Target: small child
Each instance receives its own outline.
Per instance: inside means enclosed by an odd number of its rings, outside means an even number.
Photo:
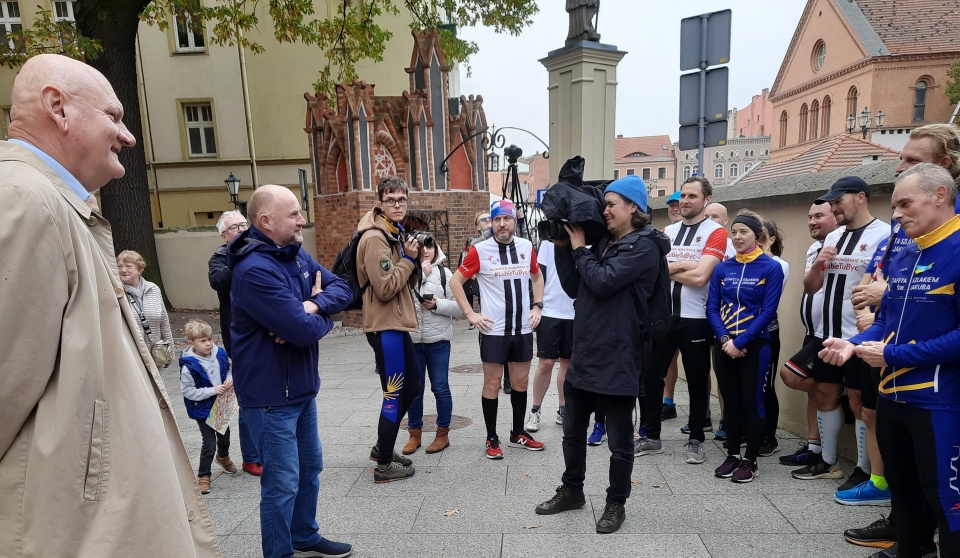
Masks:
[[[179,360],[181,368],[181,389],[188,415],[198,423],[203,438],[198,473],[198,485],[202,494],[210,493],[211,475],[211,464],[214,457],[219,465],[228,473],[233,474],[238,471],[229,456],[230,434],[229,428],[223,435],[219,433],[205,422],[209,415],[217,396],[225,392],[233,383],[228,357],[225,351],[213,343],[211,326],[204,321],[195,319],[189,321],[184,328],[189,347],[183,351]]]

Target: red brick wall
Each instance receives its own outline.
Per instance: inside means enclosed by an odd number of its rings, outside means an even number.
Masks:
[[[332,267],[334,258],[341,248],[348,243],[359,221],[377,202],[375,191],[353,191],[345,193],[317,196],[314,203],[315,213],[317,252],[319,262],[327,268]],[[457,264],[460,252],[466,240],[476,236],[474,217],[479,211],[489,211],[489,194],[485,192],[464,191],[432,192],[411,192],[409,209],[424,210],[446,209],[448,213],[449,236],[450,242],[449,266],[452,270]],[[333,319],[342,320],[345,326],[360,327],[360,312],[344,312]]]

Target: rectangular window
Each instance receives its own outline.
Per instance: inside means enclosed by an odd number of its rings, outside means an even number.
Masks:
[[[649,168],[646,168],[642,169],[642,178],[645,180],[650,180],[651,176],[651,169]]]
[[[9,33],[22,31],[22,23],[18,1],[4,1],[0,3],[0,41],[8,42],[10,48],[17,48],[12,39],[8,38]]]
[[[662,189],[661,189],[659,191],[658,189],[657,197],[662,197],[666,195],[666,190]]]
[[[631,168],[626,170],[626,175],[633,175],[635,174],[635,170]]]
[[[205,41],[202,23],[195,25],[190,15],[177,15],[175,18],[176,52],[184,53],[193,52],[205,52]]]
[[[615,169],[614,172],[614,178],[615,180],[620,178],[620,171],[619,169]]]
[[[208,103],[183,104],[184,117],[188,146],[189,157],[207,157],[216,156],[217,152],[212,104]]]
[[[666,179],[666,167],[659,167],[658,170],[658,179]]]
[[[55,20],[60,21],[64,20],[71,21],[75,21],[74,10],[74,0],[69,0],[67,1],[56,1],[53,3]]]

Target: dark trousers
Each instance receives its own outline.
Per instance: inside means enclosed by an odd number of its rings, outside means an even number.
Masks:
[[[195,419],[198,425],[202,436],[202,443],[198,471],[198,477],[207,476],[211,476],[211,465],[215,454],[221,458],[229,456],[230,438],[230,432],[229,427],[224,434],[220,434],[203,420]]]
[[[768,340],[758,339],[745,345],[746,355],[735,359],[730,358],[722,350],[718,341],[714,366],[720,392],[723,396],[725,405],[723,418],[728,440],[728,455],[738,455],[740,451],[740,442],[743,432],[747,433],[747,447],[744,458],[755,462],[762,442],[765,412],[764,403],[767,376],[770,372],[770,350]]]
[[[674,353],[679,349],[687,381],[690,401],[689,422],[690,431],[689,438],[704,441],[703,429],[706,423],[709,404],[709,395],[710,351],[714,335],[707,319],[698,319],[673,317],[667,338],[653,343],[651,360],[652,364],[642,376],[644,394],[641,405],[641,422],[644,433],[649,439],[661,439],[661,417],[665,378]]]
[[[917,558],[921,556],[921,548],[929,550],[932,545],[934,530],[939,527],[940,556],[960,556],[960,484],[956,472],[960,465],[960,411],[932,411],[893,401],[880,395],[877,405],[877,432],[878,444],[884,465],[884,474],[891,490],[892,514],[897,533],[898,558]]]
[[[379,421],[377,446],[379,450],[379,464],[387,465],[391,463],[401,420],[408,410],[412,402],[420,392],[417,364],[412,341],[408,332],[382,331],[367,334],[367,340],[374,351],[377,372],[380,378],[383,397]]]
[[[764,425],[762,439],[766,442],[775,440],[780,411],[779,402],[775,387],[776,380],[779,375],[780,335],[780,330],[776,329],[769,331],[770,339],[769,343],[770,353],[770,370],[768,373],[766,386],[764,394],[764,404],[765,412]]]
[[[590,417],[601,401],[606,412],[605,425],[608,436],[608,446],[611,452],[609,471],[609,484],[606,502],[624,504],[631,493],[631,477],[634,459],[632,414],[635,398],[631,396],[619,396],[600,394],[575,388],[566,380],[563,385],[565,400],[562,446],[565,464],[565,470],[562,476],[562,484],[582,490],[586,473],[587,439]]]

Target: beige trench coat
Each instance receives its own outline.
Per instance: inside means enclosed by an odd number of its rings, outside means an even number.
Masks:
[[[219,557],[216,538],[186,452],[161,378],[138,332],[140,325],[130,309],[117,274],[110,225],[90,210],[49,167],[27,149],[0,140],[0,557]]]

